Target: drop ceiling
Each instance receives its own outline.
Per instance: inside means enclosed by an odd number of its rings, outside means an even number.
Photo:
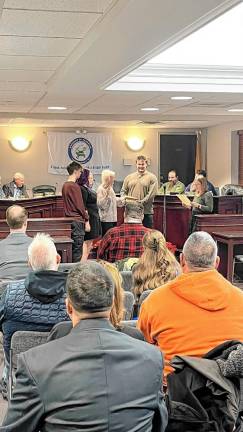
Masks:
[[[57,127],[117,127],[144,126],[160,128],[205,127],[243,118],[243,113],[231,113],[226,110],[232,107],[243,107],[243,94],[226,92],[209,93],[193,91],[191,101],[172,101],[171,96],[182,93],[172,87],[170,91],[135,91],[117,92],[104,90],[106,84],[142,65],[150,56],[191,32],[236,3],[238,1],[208,0],[201,1],[189,0],[179,0],[6,0],[0,0],[0,125],[23,125]],[[50,105],[67,107],[65,113],[47,111]],[[154,113],[142,112],[141,108],[149,106],[159,107],[159,111]]]

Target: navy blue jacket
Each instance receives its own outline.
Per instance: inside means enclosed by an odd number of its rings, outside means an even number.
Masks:
[[[65,303],[65,287],[67,274],[55,271],[41,271],[37,272],[30,272],[25,280],[11,282],[7,287],[0,304],[0,322],[3,334],[3,344],[6,357],[8,361],[12,334],[17,331],[25,330],[38,331],[48,331],[58,322],[69,320],[66,310]]]

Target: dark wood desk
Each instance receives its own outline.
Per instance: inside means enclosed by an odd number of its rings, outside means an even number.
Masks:
[[[63,263],[72,262],[72,244],[73,242],[71,238],[71,226],[73,219],[71,218],[34,218],[32,219],[28,219],[27,233],[30,237],[34,237],[38,232],[44,232],[50,234],[55,242],[58,253],[60,253]],[[9,233],[9,228],[5,220],[0,220],[0,240],[6,237]]]
[[[56,246],[57,252],[60,254],[62,263],[71,263],[72,261],[72,246],[73,240],[69,237],[53,237],[54,242]]]
[[[197,220],[197,230],[202,230],[211,233],[217,230],[231,230],[243,230],[242,200],[243,196],[218,196],[214,198],[214,211],[220,214],[200,215],[196,216]],[[166,195],[166,240],[176,245],[178,249],[182,248],[188,236],[189,227],[191,216],[191,211],[181,205],[181,201],[174,195]],[[163,219],[164,213],[163,209],[164,205],[164,195],[157,195],[154,200],[154,211],[153,224],[154,228],[162,232],[163,232]],[[123,222],[123,208],[118,209],[118,222],[119,224]],[[192,200],[194,197],[188,197]]]
[[[175,245],[179,249],[181,249],[188,236],[189,227],[191,216],[191,211],[188,209],[182,206],[181,201],[174,195],[166,195],[165,199],[166,209],[166,240],[171,243]],[[154,209],[153,224],[154,228],[162,232],[163,232],[164,212],[164,195],[156,195],[154,202]]]
[[[243,232],[243,215],[237,214],[230,215],[228,214],[207,214],[203,215],[195,215],[196,221],[196,225],[197,231],[205,231],[211,234],[214,232],[221,232],[225,231],[230,232]]]
[[[27,209],[30,220],[28,231],[29,235],[33,235],[37,232],[47,232],[54,236],[64,236],[71,237],[70,228],[68,234],[65,227],[59,225],[55,227],[55,223],[50,222],[51,218],[61,218],[64,216],[62,195],[45,197],[16,200],[0,200],[0,220],[5,218],[7,208],[11,205],[16,204],[24,206]],[[243,215],[242,196],[221,196],[219,197],[214,197],[214,211],[220,214],[204,215],[197,216],[198,222],[198,230],[203,230],[209,232],[225,230],[227,225],[227,230],[239,231],[243,230]],[[178,249],[181,249],[188,235],[188,231],[191,215],[191,211],[181,206],[180,200],[174,195],[166,195],[166,240],[176,245]],[[156,195],[154,202],[154,228],[163,232],[163,211],[164,199],[163,195]],[[122,224],[124,208],[118,208],[118,222]],[[30,222],[35,219],[39,219],[38,223],[38,229]],[[2,227],[0,224],[0,238],[4,238],[2,232]]]
[[[231,232],[224,231],[220,232],[212,232],[214,238],[217,242],[218,248],[218,254],[220,258],[219,272],[231,282],[233,278],[233,260],[235,255],[236,255],[235,251],[235,247],[243,244],[243,231],[239,231]]]
[[[71,218],[35,218],[31,219],[28,219],[27,232],[29,236],[33,237],[39,232],[44,232],[49,234],[53,237],[67,237],[71,238],[71,226],[73,219]],[[0,239],[5,238],[9,233],[9,228],[5,220],[0,220]]]
[[[214,213],[219,214],[242,214],[243,212],[243,196],[237,195],[229,195],[225,196],[214,196]]]
[[[7,199],[0,199],[0,219],[5,219],[6,215],[6,209],[10,206],[15,204],[25,207],[28,212],[28,216],[31,218],[42,218],[63,217],[64,215],[63,204],[63,200],[61,195],[57,196],[53,196],[35,198],[21,199],[17,200]]]

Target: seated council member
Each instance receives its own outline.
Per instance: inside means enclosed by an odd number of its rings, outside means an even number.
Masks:
[[[168,176],[168,182],[164,183],[159,190],[160,195],[161,194],[164,194],[164,190],[166,194],[175,193],[180,194],[184,193],[185,189],[185,185],[180,181],[179,181],[176,170],[172,169],[174,170],[169,171]]]
[[[24,182],[24,175],[18,172],[14,174],[13,179],[10,183],[3,185],[3,191],[7,199],[8,198],[12,198],[16,199],[27,198],[29,197]]]
[[[192,208],[192,215],[190,228],[190,232],[194,232],[196,230],[196,226],[195,215],[199,214],[203,214],[212,213],[213,211],[213,197],[212,192],[209,192],[207,188],[207,181],[205,177],[200,177],[196,178],[198,179],[194,182],[195,184],[195,195],[193,200],[190,205],[190,208]]]

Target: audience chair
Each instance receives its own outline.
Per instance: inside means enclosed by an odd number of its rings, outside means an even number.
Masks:
[[[74,263],[60,263],[59,268],[58,266],[58,271],[68,273],[73,267],[79,265],[77,264],[81,264],[76,262]]]
[[[37,196],[52,196],[56,194],[56,187],[52,185],[39,185],[32,188],[32,192],[34,197]]]
[[[234,255],[233,264],[232,279],[232,283],[235,282],[242,282],[242,279],[236,280],[236,281],[234,280],[235,268],[236,264],[237,266],[243,264],[243,255],[236,255],[235,257]]]
[[[131,291],[132,289],[132,271],[121,271],[120,273],[122,277],[123,285],[124,290],[127,291]]]
[[[129,320],[132,318],[134,305],[135,301],[135,299],[133,293],[126,291],[124,293],[124,304],[125,312],[124,317],[125,321]]]
[[[145,299],[149,296],[152,291],[153,290],[147,289],[149,290],[145,290],[141,295],[139,301],[139,306],[141,306],[141,305]]]
[[[14,372],[17,368],[17,361],[18,355],[36,346],[44,344],[47,340],[49,332],[22,331],[18,331],[13,334],[11,341],[10,355],[9,372],[9,399],[12,400],[12,395],[14,376]]]
[[[144,300],[148,297],[152,290],[148,290],[150,289],[146,290],[145,290],[141,295],[137,304],[136,305],[135,309],[136,313],[136,316],[139,316],[140,309],[142,304]]]
[[[137,325],[138,320],[136,319],[134,320],[121,321],[121,325],[123,326],[127,325],[132,327],[136,327]]]

